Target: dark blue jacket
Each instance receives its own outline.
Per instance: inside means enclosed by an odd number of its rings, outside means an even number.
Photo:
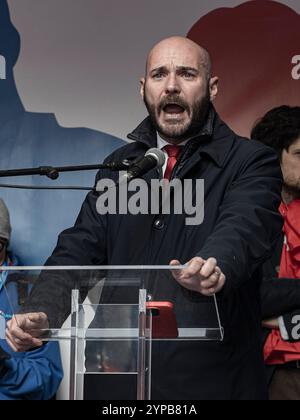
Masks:
[[[261,265],[271,256],[273,247],[283,223],[278,212],[281,197],[282,177],[279,163],[274,151],[259,143],[238,137],[223,123],[212,108],[206,125],[196,137],[188,143],[173,173],[173,177],[194,179],[201,178],[205,180],[205,222],[198,226],[185,226],[185,215],[121,215],[100,217],[96,210],[97,192],[92,192],[87,196],[74,227],[61,234],[56,248],[46,265],[166,265],[174,258],[184,263],[197,255],[216,258],[227,279],[224,289],[218,296],[220,314],[225,333],[224,342],[203,342],[159,343],[153,347],[153,399],[222,399],[231,400],[267,398],[261,343],[261,314],[259,292],[262,275]],[[44,277],[35,287],[25,310],[46,311],[52,324],[61,323],[69,310],[70,283],[58,275],[48,279]],[[148,117],[129,137],[134,141],[113,153],[108,160],[117,161],[127,158],[132,159],[142,155],[151,147],[156,147],[156,132]],[[173,301],[177,315],[181,315],[197,302],[197,293],[186,294],[175,281],[162,282],[153,278],[154,299],[158,300],[163,295]],[[122,297],[116,290],[107,294],[103,293],[103,298],[111,302],[122,302]],[[101,171],[96,179],[111,177],[116,180],[117,175],[107,171]],[[160,176],[156,170],[152,170],[144,178],[149,181]]]
[[[57,391],[63,376],[63,373],[58,343],[51,342],[36,350],[24,353],[14,353],[4,339],[0,339],[0,343],[1,349],[6,353],[7,357],[5,361],[1,361],[2,367],[2,372],[0,380],[0,400],[47,400],[53,397]],[[5,283],[5,290],[3,286],[0,291],[0,310],[7,315],[11,315],[18,312],[20,303],[25,299],[28,286],[25,282],[22,286],[22,277],[20,273],[15,272],[8,276]]]

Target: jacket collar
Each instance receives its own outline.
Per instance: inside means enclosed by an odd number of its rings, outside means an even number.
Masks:
[[[231,148],[235,135],[225,123],[220,119],[213,106],[212,106],[208,114],[206,122],[197,135],[191,139],[186,147],[193,153],[199,153],[200,155],[209,156],[217,166],[222,167]],[[157,135],[156,130],[149,116],[132,132],[128,136],[129,139],[137,142],[142,143],[150,148],[157,146]]]

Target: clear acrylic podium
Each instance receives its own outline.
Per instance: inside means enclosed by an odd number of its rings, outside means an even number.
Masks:
[[[224,334],[219,313],[216,297],[204,297],[179,285],[173,276],[169,266],[120,266],[110,267],[3,267],[5,282],[5,292],[10,303],[11,317],[20,312],[11,293],[11,282],[17,282],[21,290],[26,290],[25,296],[37,282],[45,282],[49,291],[48,302],[43,301],[37,310],[46,312],[50,322],[50,329],[33,332],[45,341],[54,341],[67,342],[70,347],[70,373],[69,400],[83,400],[85,393],[85,382],[90,377],[101,379],[101,388],[106,391],[110,387],[110,397],[106,396],[102,399],[128,399],[120,394],[121,390],[127,391],[123,379],[132,378],[134,396],[138,400],[151,400],[153,345],[157,342],[173,342],[222,341]],[[176,270],[184,267],[171,268]]]

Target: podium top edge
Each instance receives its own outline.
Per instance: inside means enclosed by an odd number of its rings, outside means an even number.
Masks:
[[[172,270],[181,270],[187,267],[183,265],[179,266],[170,266],[166,265],[156,266],[152,265],[146,266],[132,266],[126,265],[128,266],[12,266],[8,267],[6,266],[0,267],[0,272],[7,271],[84,271],[99,271],[103,270],[110,271],[118,271],[131,270],[142,271],[155,270],[159,271]]]

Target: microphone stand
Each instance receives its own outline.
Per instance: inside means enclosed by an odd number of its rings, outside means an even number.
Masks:
[[[128,170],[131,164],[131,162],[127,160],[123,160],[122,162],[115,162],[106,164],[74,166],[58,167],[47,166],[43,166],[35,168],[14,169],[8,170],[0,170],[0,177],[12,177],[25,176],[36,175],[45,176],[53,180],[59,179],[59,174],[63,172],[69,172],[84,171],[105,169],[109,169],[113,171],[117,171]]]

